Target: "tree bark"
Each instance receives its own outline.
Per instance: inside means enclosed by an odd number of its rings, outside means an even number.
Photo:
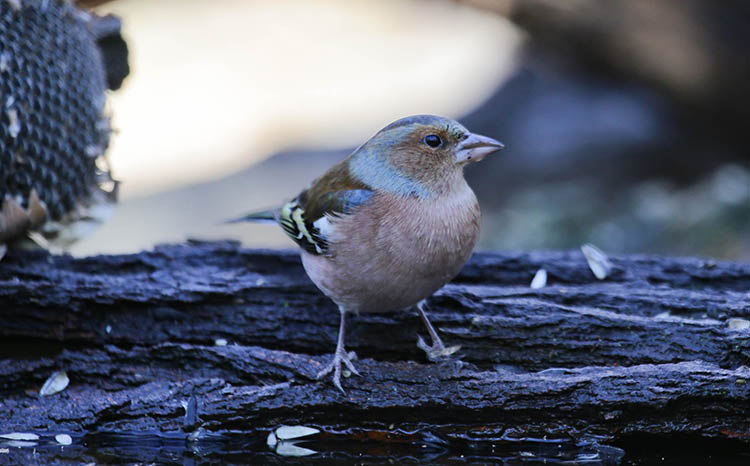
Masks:
[[[195,450],[186,439],[226,451],[247,448],[259,455],[269,455],[264,435],[278,425],[304,424],[323,430],[311,443],[340,455],[352,455],[351,441],[369,445],[356,453],[418,456],[463,454],[467,448],[485,458],[515,458],[532,442],[532,455],[571,459],[596,454],[602,463],[618,463],[633,439],[683,438],[730,442],[733,448],[746,448],[750,440],[750,329],[750,265],[642,256],[613,257],[613,272],[603,281],[596,280],[580,252],[477,253],[456,279],[428,301],[427,311],[447,345],[462,345],[456,359],[431,365],[415,344],[418,333],[428,338],[415,311],[355,316],[347,321],[347,349],[357,351],[360,377],[344,378],[345,396],[327,380],[315,381],[315,374],[329,361],[338,329],[338,310],[307,280],[296,253],[246,250],[231,242],[189,242],[131,255],[74,258],[38,252],[9,251],[0,269],[0,432],[36,432],[41,446],[60,431],[99,445],[114,435],[119,453],[139,462],[164,458],[147,449],[127,450],[123,437],[143,435],[180,439],[179,456]],[[38,397],[37,390],[54,371],[65,370],[71,385],[56,395]],[[532,290],[528,285],[537,269],[548,270],[548,286]]]

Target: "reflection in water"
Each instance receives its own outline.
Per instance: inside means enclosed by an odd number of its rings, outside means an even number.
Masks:
[[[491,439],[445,439],[419,429],[408,432],[396,428],[392,440],[378,435],[379,440],[363,438],[363,430],[330,434],[319,440],[304,444],[319,453],[301,458],[283,456],[271,451],[264,440],[268,430],[219,434],[206,433],[197,441],[187,440],[187,434],[179,432],[171,433],[144,432],[134,433],[103,433],[72,437],[72,445],[64,446],[43,436],[35,447],[8,447],[0,441],[0,462],[7,458],[14,464],[79,464],[83,463],[114,464],[148,463],[192,465],[197,464],[259,464],[282,465],[294,464],[347,465],[354,463],[375,465],[402,464],[648,464],[672,465],[693,464],[744,466],[750,457],[741,442],[722,439],[705,439],[685,437],[667,438],[624,437],[615,442],[593,436],[579,440],[568,438],[531,438],[515,439],[506,435]]]

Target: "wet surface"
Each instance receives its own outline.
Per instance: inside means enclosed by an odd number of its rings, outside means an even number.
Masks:
[[[189,438],[183,433],[103,433],[80,436],[72,435],[72,445],[61,446],[51,434],[40,434],[38,441],[22,442],[0,441],[0,464],[76,464],[87,463],[110,464],[149,463],[190,465],[199,464],[359,464],[363,465],[398,464],[512,464],[672,465],[693,464],[740,466],[750,462],[750,452],[742,443],[717,439],[711,440],[683,437],[650,438],[634,436],[608,445],[595,438],[575,441],[569,438],[517,438],[507,435],[482,440],[468,437],[452,438],[420,430],[373,431],[355,429],[347,431],[325,431],[297,443],[298,449],[275,450],[267,445],[268,429],[241,433],[203,434],[197,438]]]

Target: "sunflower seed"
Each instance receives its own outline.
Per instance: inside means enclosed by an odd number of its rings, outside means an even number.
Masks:
[[[274,432],[270,432],[267,438],[267,444],[270,448],[274,449],[278,442],[278,440]]]
[[[728,327],[733,330],[745,330],[750,328],[750,321],[745,319],[739,318],[731,318],[727,320]]]
[[[537,271],[530,284],[530,288],[535,289],[539,289],[545,287],[547,282],[547,276],[548,278],[547,271],[542,268]]]
[[[585,257],[591,270],[598,280],[604,280],[610,273],[613,267],[606,254],[592,244],[588,243],[581,246],[581,250]]]
[[[65,371],[57,371],[50,376],[41,388],[40,393],[41,396],[46,396],[53,395],[62,391],[67,387],[69,383],[69,379]]]
[[[5,434],[0,434],[0,438],[10,440],[19,440],[23,441],[38,440],[39,436],[35,434],[31,433],[24,433],[15,432],[11,433]]]
[[[283,442],[278,445],[276,449],[276,453],[282,456],[288,456],[297,457],[308,456],[317,453],[316,451],[294,445],[294,443],[287,443]]]
[[[11,440],[3,443],[6,445],[10,447],[18,448],[29,447],[34,447],[38,445],[38,443],[33,441],[27,441]]]
[[[71,445],[72,443],[72,439],[70,435],[66,434],[56,434],[55,439],[59,444],[64,445]]]
[[[282,441],[295,439],[312,435],[316,434],[320,432],[318,429],[304,426],[282,426],[276,429],[275,434],[278,439]]]
[[[9,122],[7,127],[8,133],[11,137],[11,138],[16,139],[21,129],[21,125],[18,117],[18,113],[16,109],[12,108],[5,111]]]

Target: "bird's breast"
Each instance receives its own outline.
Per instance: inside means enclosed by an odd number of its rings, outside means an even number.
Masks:
[[[338,304],[347,309],[365,312],[389,311],[410,306],[432,294],[455,276],[470,256],[479,234],[480,212],[475,195],[464,182],[460,189],[449,195],[430,199],[408,198],[379,193],[374,196],[372,201],[351,215],[330,218],[329,239],[331,256],[315,256],[303,252],[303,263],[308,274],[315,284]]]

